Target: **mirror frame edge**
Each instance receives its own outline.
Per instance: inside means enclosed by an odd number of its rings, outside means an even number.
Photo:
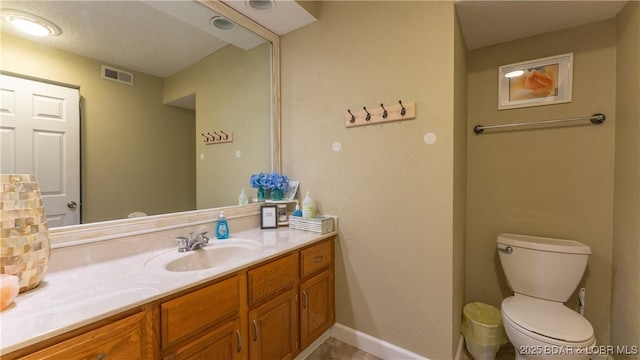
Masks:
[[[221,15],[243,27],[264,38],[272,43],[272,65],[271,69],[272,73],[272,156],[272,170],[276,172],[281,172],[280,133],[280,37],[276,34],[267,29],[219,0],[195,0],[219,13]]]
[[[197,225],[215,221],[220,210],[224,210],[228,218],[241,217],[256,215],[260,214],[260,203],[241,206],[232,206],[206,209],[156,215],[145,217],[107,221],[51,228],[49,231],[51,248],[70,246],[160,231],[193,225]],[[195,0],[271,42],[272,114],[272,171],[281,172],[280,131],[280,40],[279,36],[218,0]]]

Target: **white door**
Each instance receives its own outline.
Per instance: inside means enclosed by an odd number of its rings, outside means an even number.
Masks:
[[[41,190],[49,227],[80,224],[80,127],[79,90],[5,75],[0,75],[0,172],[15,174],[35,174]]]

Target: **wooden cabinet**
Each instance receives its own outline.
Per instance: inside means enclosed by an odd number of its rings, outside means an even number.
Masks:
[[[242,358],[243,352],[241,318],[241,290],[244,285],[239,276],[234,276],[160,304],[161,340],[164,360],[201,359],[226,359],[233,360]]]
[[[224,278],[147,304],[138,308],[52,338],[3,356],[6,360],[21,359],[33,360],[120,359],[208,360],[213,359],[238,360],[281,360],[292,359],[334,323],[334,239],[330,238],[320,242],[239,271]]]
[[[298,352],[297,343],[297,306],[296,295],[294,289],[290,289],[279,296],[257,307],[249,312],[249,329],[251,345],[250,348],[250,359],[275,360],[282,360],[293,359]]]
[[[240,331],[240,319],[237,318],[215,328],[183,346],[179,347],[175,352],[165,357],[165,360],[211,360],[215,359],[234,360],[241,359],[241,355],[243,351],[243,343]]]
[[[285,256],[267,263],[249,269],[248,274],[249,333],[251,344],[249,354],[250,359],[280,360],[293,359],[298,352],[298,321],[297,310],[298,306],[296,293],[298,282],[298,253],[294,252]]]
[[[300,250],[300,266],[301,272],[300,277],[304,279],[317,272],[322,270],[331,269],[333,262],[333,242],[331,238],[322,242]]]
[[[192,339],[199,332],[227,317],[239,316],[240,300],[239,292],[240,288],[238,277],[235,276],[166,302],[160,305],[162,340],[162,348],[167,348],[181,340]]]
[[[334,323],[334,315],[333,276],[331,272],[327,270],[305,281],[300,284],[301,301],[300,302],[300,337],[301,347],[305,348],[311,343]]]
[[[165,360],[200,359],[223,359],[284,360],[293,359],[300,351],[311,343],[334,323],[334,281],[333,240],[332,238],[266,262],[256,265],[233,277],[162,303],[160,309],[163,354]]]
[[[294,287],[297,283],[298,274],[297,270],[298,258],[297,253],[293,253],[267,263],[249,269],[248,274],[248,298],[249,306],[253,307],[262,302],[286,290]]]
[[[27,360],[55,360],[116,359],[128,360],[133,359],[154,359],[153,346],[148,346],[148,330],[146,313],[143,311],[77,336],[61,342],[21,358]]]
[[[332,325],[335,320],[334,311],[335,307],[334,292],[333,239],[330,239],[300,251],[301,282],[299,287],[300,291],[300,348],[305,348]]]

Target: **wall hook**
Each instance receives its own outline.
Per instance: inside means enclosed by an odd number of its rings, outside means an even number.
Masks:
[[[391,105],[380,103],[380,107],[373,108],[369,110],[366,106],[362,107],[362,110],[353,111],[349,110],[343,115],[343,120],[347,128],[358,126],[375,124],[409,120],[416,118],[416,104],[412,102],[404,104],[400,99],[399,104]]]
[[[355,121],[355,117],[351,112],[349,108],[348,111],[348,112],[351,116],[350,123],[354,123]]]
[[[388,114],[387,110],[385,109],[383,104],[381,102],[381,105],[380,105],[383,110],[382,118],[385,119],[387,118]]]
[[[399,103],[401,107],[401,113],[400,111],[401,116],[404,116],[406,113],[406,109],[403,105],[400,99],[399,102]]]
[[[233,142],[233,132],[229,131],[225,131],[219,130],[218,132],[214,131],[213,134],[210,132],[200,134],[206,139],[204,141],[206,145],[218,144],[222,143]]]

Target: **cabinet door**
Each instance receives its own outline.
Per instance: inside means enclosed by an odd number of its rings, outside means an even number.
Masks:
[[[141,312],[123,319],[65,341],[22,358],[29,360],[51,360],[58,359],[62,360],[111,359],[120,359],[124,360],[135,359],[153,359],[153,354],[147,351],[145,340],[147,336],[145,332],[145,313]]]
[[[269,301],[249,312],[249,335],[251,344],[250,349],[250,359],[275,360],[293,359],[297,352],[297,307],[296,296],[293,290],[291,290]]]
[[[188,344],[177,349],[175,353],[164,358],[167,360],[229,360],[235,360],[240,359],[244,344],[240,334],[240,318],[224,324],[210,331]]]
[[[331,271],[325,271],[299,284],[300,286],[300,337],[301,347],[305,348],[334,323],[334,295],[333,276]]]

